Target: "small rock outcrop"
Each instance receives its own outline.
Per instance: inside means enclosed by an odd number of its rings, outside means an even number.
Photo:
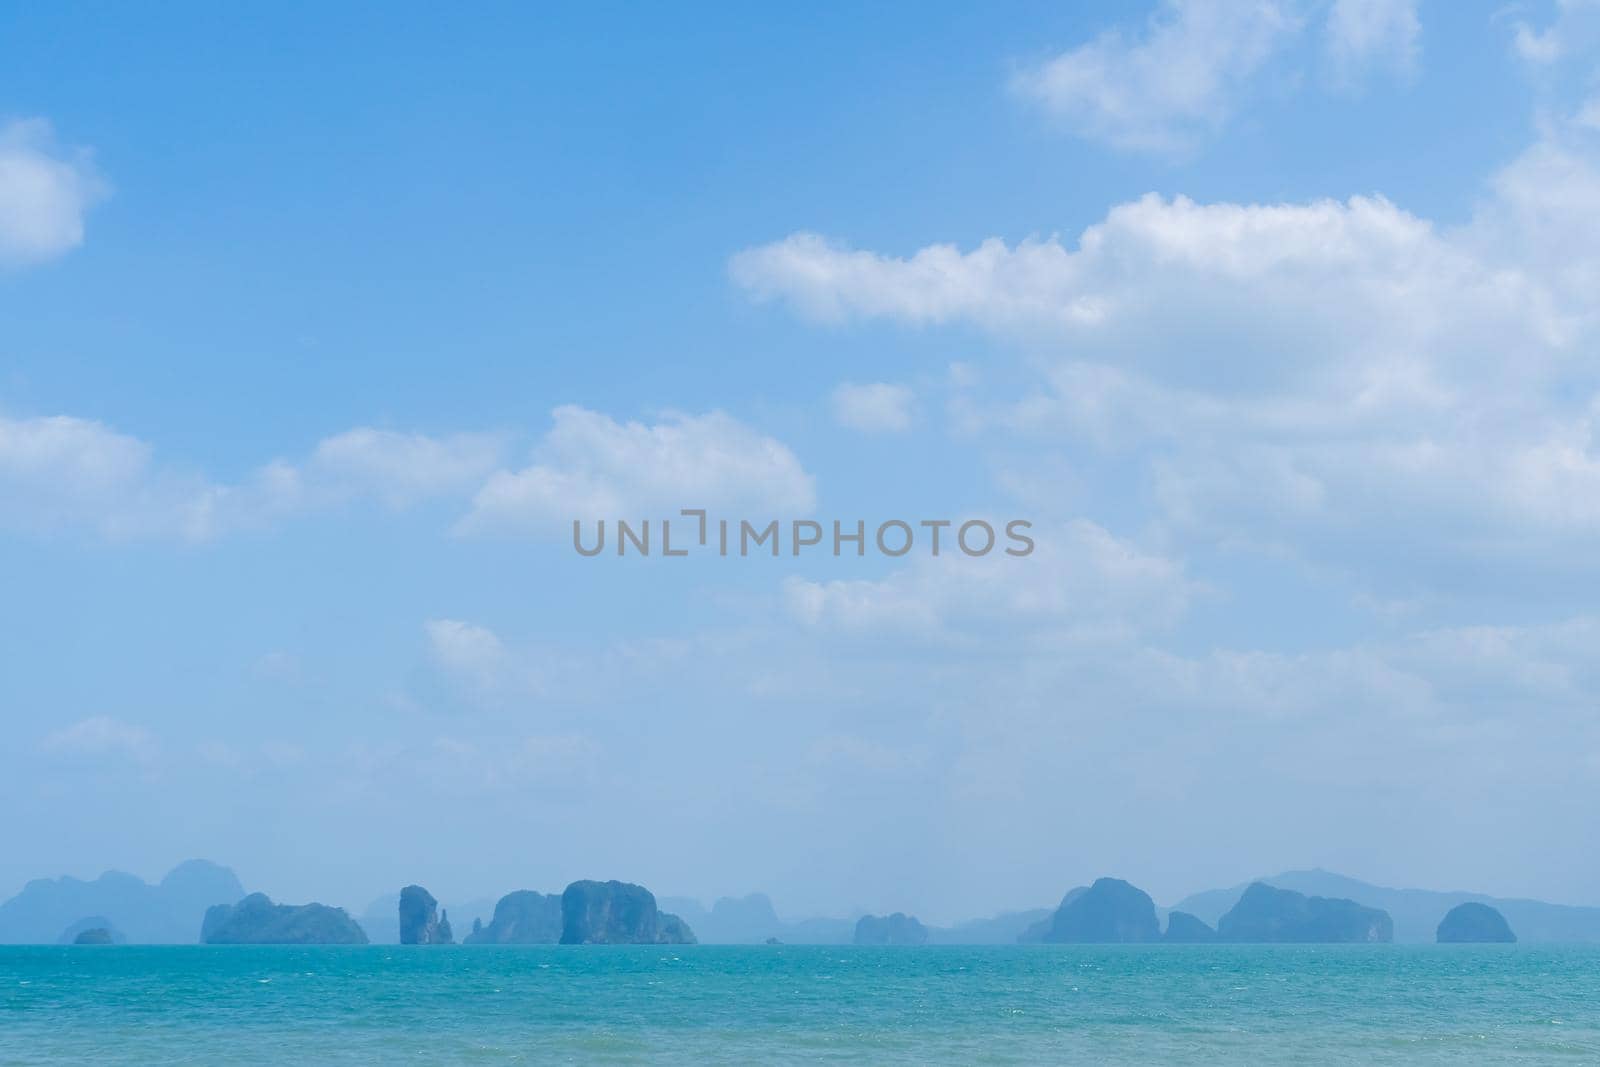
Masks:
[[[94,927],[82,931],[76,935],[71,944],[76,945],[100,946],[117,944],[117,942],[111,930],[104,927]]]
[[[438,912],[437,901],[427,890],[419,885],[409,885],[401,890],[398,904],[399,926],[399,942],[404,945],[430,945],[453,944],[453,936],[449,926],[447,914],[441,919]]]
[[[275,904],[265,894],[254,893],[232,905],[216,905],[207,910],[202,924],[201,941],[206,944],[367,944],[368,940],[361,928],[343,909],[315,903],[300,905]]]
[[[1181,943],[1188,944],[1213,942],[1217,940],[1217,932],[1202,920],[1192,914],[1181,911],[1173,911],[1168,915],[1167,927],[1162,940],[1169,943]]]
[[[1458,905],[1447,913],[1437,927],[1436,938],[1437,943],[1514,943],[1517,939],[1503,915],[1492,906],[1471,902]]]
[[[864,915],[858,920],[854,933],[853,944],[860,946],[920,946],[926,944],[929,934],[927,928],[915,917],[896,912],[887,916]]]
[[[645,887],[613,880],[605,882],[585,880],[569,884],[561,898],[562,930],[561,944],[694,944],[696,939],[687,924],[676,916],[659,910],[654,896]]]
[[[1349,900],[1310,896],[1257,882],[1250,885],[1231,910],[1222,916],[1218,924],[1218,940],[1236,942],[1342,943],[1354,942],[1392,942],[1394,925],[1386,911],[1361,905]]]
[[[464,943],[475,945],[512,944],[555,944],[560,942],[563,930],[562,897],[555,894],[544,894],[529,890],[519,890],[505,895],[497,902],[491,922],[486,926],[478,925]]]
[[[1080,887],[1070,891],[1050,919],[1030,927],[1018,940],[1047,943],[1134,943],[1160,941],[1162,932],[1153,901],[1147,894],[1122,879],[1100,878],[1088,887]]]
[[[114,923],[104,915],[94,915],[77,920],[65,928],[57,939],[57,943],[62,945],[81,944],[126,944],[126,938]],[[86,933],[96,935],[96,940],[86,941],[80,940]],[[102,935],[109,940],[98,940]]]

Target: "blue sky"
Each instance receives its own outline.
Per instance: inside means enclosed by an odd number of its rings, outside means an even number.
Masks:
[[[0,802],[22,815],[0,863],[0,893],[36,876],[117,866],[152,876],[191,854],[233,864],[252,888],[353,905],[415,879],[449,898],[617,875],[678,895],[770,890],[784,912],[908,909],[933,920],[1044,902],[1101,873],[1130,877],[1163,900],[1281,868],[1319,864],[1378,881],[1591,900],[1596,867],[1570,844],[1592,835],[1599,769],[1594,546],[1600,520],[1595,299],[1600,277],[1600,13],[1593,4],[1291,0],[1231,5],[1176,1],[1152,5],[920,5],[775,9],[478,6],[466,17],[422,5],[50,6],[0,12],[0,700],[10,741],[0,759]],[[1041,547],[1030,560],[582,560],[561,527],[576,514],[657,515],[696,505],[763,518],[1030,517]]]

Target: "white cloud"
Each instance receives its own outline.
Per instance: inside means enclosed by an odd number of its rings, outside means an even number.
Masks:
[[[128,724],[106,716],[94,716],[48,735],[41,740],[40,747],[45,752],[79,754],[100,756],[105,755],[120,756],[141,764],[150,762],[156,756],[158,747],[155,738],[144,728]]]
[[[309,476],[327,491],[342,497],[371,494],[393,507],[403,507],[431,497],[460,494],[476,488],[502,462],[506,443],[502,434],[464,434],[436,437],[359,427],[319,441],[307,465]]]
[[[508,439],[502,434],[427,436],[360,427],[324,438],[302,462],[273,459],[236,484],[217,483],[200,474],[156,462],[152,445],[96,421],[66,416],[0,419],[0,527],[39,533],[81,526],[109,538],[175,537],[193,542],[367,499],[396,510],[433,500],[471,499],[469,513],[459,522],[462,530],[523,528],[547,519],[635,517],[687,507],[746,508],[753,516],[807,514],[815,503],[814,481],[786,446],[725,414],[667,415],[654,423],[623,422],[571,405],[554,411],[554,426],[535,450],[533,464],[519,470],[503,469]]]
[[[197,478],[154,466],[150,445],[91,420],[62,416],[15,419],[0,416],[0,525],[34,532],[84,524],[109,537],[134,537],[155,534],[201,537],[209,530],[219,491]]]
[[[441,619],[428,621],[425,626],[433,658],[447,669],[483,677],[499,670],[505,659],[505,649],[497,635],[487,628],[457,620]]]
[[[468,496],[498,466],[505,451],[499,435],[465,434],[434,438],[361,428],[323,439],[302,464],[273,459],[238,484],[220,484],[201,474],[156,461],[152,445],[93,420],[67,416],[0,418],[0,526],[37,533],[84,527],[110,539],[161,538],[202,541],[236,529],[256,527],[300,513],[371,498],[391,508],[403,508],[431,498]]]
[[[1472,220],[1443,227],[1378,196],[1284,204],[1201,203],[1152,195],[1116,206],[1071,244],[1055,237],[1010,244],[992,238],[969,250],[935,244],[903,257],[858,250],[806,233],[736,255],[732,276],[757,299],[785,299],[803,314],[835,322],[878,317],[915,326],[967,323],[1030,347],[1039,379],[1024,395],[985,403],[969,388],[958,398],[962,427],[1008,431],[1140,465],[1164,521],[1228,541],[1312,554],[1363,552],[1384,541],[1532,560],[1600,529],[1600,396],[1588,357],[1600,333],[1600,151],[1592,132],[1577,121],[1557,125],[1492,180]],[[1559,549],[1543,562],[1581,558]]]
[[[1417,12],[1418,0],[1335,0],[1329,13],[1326,30],[1326,45],[1335,81],[1346,85],[1355,83],[1370,67],[1384,68],[1404,78],[1415,73],[1421,27]]]
[[[1055,115],[1077,134],[1125,150],[1170,154],[1185,153],[1227,125],[1255,94],[1294,87],[1315,60],[1306,44],[1319,29],[1329,84],[1351,89],[1376,70],[1407,79],[1415,73],[1421,28],[1415,0],[1163,0],[1137,34],[1115,27],[1042,63],[1023,68],[1011,80],[1011,90]]]
[[[893,433],[907,431],[912,426],[915,397],[911,389],[903,385],[884,383],[855,384],[846,382],[836,387],[831,396],[831,404],[835,419],[842,425],[866,433]]]
[[[89,209],[106,195],[109,187],[95,174],[86,152],[67,152],[56,144],[49,122],[29,118],[0,125],[0,269],[27,266],[58,258],[83,242],[85,217]]]
[[[1301,21],[1290,5],[1264,0],[1164,0],[1139,37],[1131,40],[1116,28],[1039,66],[1021,71],[1013,80],[1013,89],[1066,121],[1080,134],[1126,149],[1168,151],[1187,149],[1197,137],[1224,125],[1256,72],[1301,29]]]
[[[1541,29],[1520,20],[1513,24],[1513,49],[1521,59],[1535,67],[1547,67],[1590,50],[1600,38],[1600,0],[1556,0],[1556,17]]]
[[[517,471],[497,471],[476,495],[462,530],[531,528],[545,522],[674,515],[682,508],[748,509],[754,515],[806,514],[816,499],[813,480],[787,446],[720,412],[699,415],[667,414],[654,423],[621,422],[582,407],[564,406],[554,411],[554,426],[536,449],[532,464]]]
[[[1170,625],[1182,615],[1199,587],[1186,576],[1180,563],[1142,551],[1089,521],[1079,520],[1029,531],[1036,545],[1031,555],[1018,558],[997,553],[971,558],[952,550],[947,530],[940,557],[920,556],[916,563],[881,580],[786,580],[783,593],[791,614],[802,623],[858,632],[947,634],[1069,630],[1081,635],[1131,632]]]

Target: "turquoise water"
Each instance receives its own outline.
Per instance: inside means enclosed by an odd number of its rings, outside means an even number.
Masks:
[[[734,947],[318,948],[194,947],[0,947],[0,1063],[471,1064],[570,1062],[1151,1062],[1313,1063],[1317,1062],[1600,1063],[1600,948],[1512,946],[1057,946],[896,949],[833,947]]]

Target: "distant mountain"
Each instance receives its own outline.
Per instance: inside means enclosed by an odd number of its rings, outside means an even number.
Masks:
[[[1388,912],[1394,923],[1394,941],[1404,943],[1433,943],[1440,920],[1456,905],[1469,902],[1489,904],[1501,913],[1522,943],[1600,943],[1600,908],[1563,905],[1524,899],[1497,898],[1477,893],[1387,888],[1318,869],[1286,872],[1257,879],[1270,885],[1312,895],[1347,899]],[[1192,895],[1173,906],[1214,925],[1239,899],[1249,883],[1230,888],[1206,891]]]
[[[950,945],[1015,944],[1024,932],[1051,917],[1052,909],[1042,908],[1017,912],[1003,912],[993,917],[967,920],[950,927],[928,927],[928,943]]]
[[[743,897],[723,897],[716,900],[709,912],[697,901],[687,898],[663,898],[660,905],[681,916],[694,930],[700,943],[735,944],[761,944],[773,936],[785,941],[785,924],[779,919],[769,897],[762,893],[751,893]]]
[[[1237,903],[1219,920],[1216,932],[1219,941],[1254,943],[1386,943],[1393,941],[1393,924],[1390,916],[1382,910],[1365,906],[1348,899],[1314,896],[1257,882],[1248,886]]]
[[[254,893],[232,905],[216,905],[207,910],[202,922],[200,940],[209,945],[277,945],[368,944],[368,939],[360,927],[343,909],[316,903],[301,905],[274,904],[265,894]]]
[[[782,934],[777,937],[786,944],[812,944],[817,945],[848,944],[852,942],[855,923],[852,919],[817,917],[786,923]]]
[[[708,910],[697,900],[684,897],[663,897],[659,905],[684,918],[702,944],[763,944],[774,938],[783,944],[851,944],[856,918],[814,918],[786,921],[779,918],[769,897],[763,893],[752,893],[742,897],[721,897]]]
[[[812,944],[852,944],[859,915],[849,918],[818,917],[801,920],[781,920],[767,894],[757,892],[741,897],[720,897],[708,911],[699,901],[685,897],[662,897],[659,906],[679,915],[692,927],[701,944],[764,944],[774,942],[791,945]],[[926,926],[927,943],[955,945],[1014,944],[1024,929],[1050,916],[1052,909],[1044,908],[1025,911],[1000,913],[992,917],[967,920],[948,927]]]
[[[232,904],[246,894],[232,870],[203,860],[190,860],[177,866],[154,886],[131,874],[109,870],[91,882],[69,877],[31,881],[14,897],[0,905],[0,943],[55,943],[67,927],[88,916],[107,918],[129,943],[195,944],[206,909],[217,904]]]
[[[886,916],[865,915],[858,920],[853,936],[853,944],[860,946],[921,946],[928,942],[928,929],[913,916],[896,912]]]

